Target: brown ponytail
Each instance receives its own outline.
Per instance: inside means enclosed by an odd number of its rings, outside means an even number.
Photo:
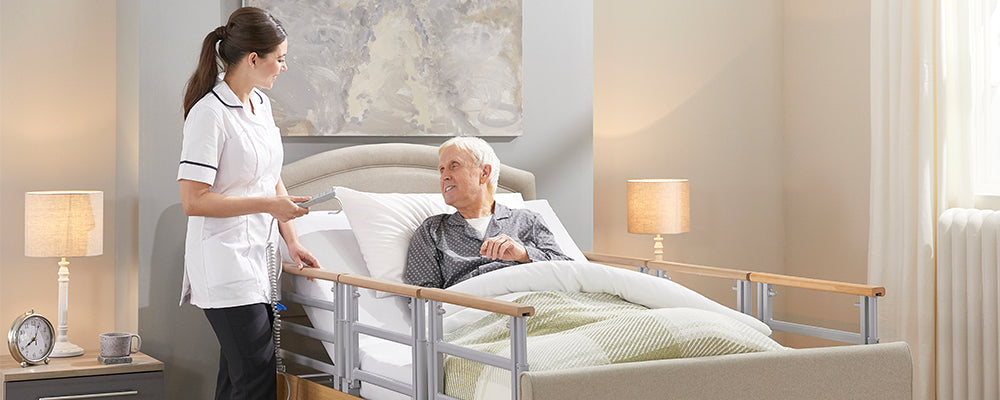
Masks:
[[[246,54],[253,53],[263,56],[272,52],[286,39],[286,33],[278,20],[261,9],[253,7],[243,7],[233,12],[225,26],[221,26],[209,33],[204,39],[197,67],[189,80],[183,102],[185,119],[193,106],[215,86],[219,70],[219,60],[226,70],[240,61]]]

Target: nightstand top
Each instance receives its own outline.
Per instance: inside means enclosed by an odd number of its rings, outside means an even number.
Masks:
[[[164,368],[163,363],[141,352],[132,354],[133,363],[107,365],[100,363],[97,359],[99,351],[91,350],[80,356],[64,358],[51,358],[48,365],[43,364],[22,368],[8,355],[0,356],[0,382],[8,382],[28,380],[87,376],[155,371],[160,371]]]

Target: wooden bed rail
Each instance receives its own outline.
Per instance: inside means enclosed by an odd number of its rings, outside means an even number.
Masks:
[[[303,268],[300,270],[296,264],[284,263],[283,268],[284,272],[309,278],[317,278],[319,279],[337,282],[342,274],[337,272],[315,268]]]
[[[885,288],[876,286],[848,283],[843,282],[790,276],[777,274],[755,272],[750,274],[750,281],[784,286],[846,294],[872,297],[885,295]]]
[[[361,275],[351,274],[342,274],[339,278],[338,282],[349,285],[369,289],[410,297],[421,298],[420,293],[422,287],[382,280]]]
[[[584,252],[585,257],[592,262],[598,263],[615,266],[642,267],[646,267],[646,264],[649,260],[639,258],[613,255],[603,254],[598,253]]]
[[[534,315],[534,307],[513,302],[494,299],[435,288],[428,288],[382,280],[361,275],[341,273],[313,268],[304,268],[300,270],[295,264],[286,264],[283,267],[284,272],[309,278],[316,278],[340,283],[348,285],[416,298],[431,300],[517,317],[525,317]]]
[[[590,261],[615,266],[644,267],[650,269],[729,279],[733,279],[761,283],[765,283],[790,287],[824,291],[843,294],[866,296],[872,297],[885,295],[885,287],[799,277],[778,274],[754,272],[665,261],[660,261],[587,252],[583,253]]]
[[[656,270],[661,270],[669,272],[675,272],[729,279],[751,281],[751,272],[739,270],[682,263],[650,260],[646,263],[648,268]]]
[[[518,317],[525,317],[534,315],[534,307],[512,302],[483,297],[452,291],[436,288],[421,288],[418,294],[420,298],[454,304],[492,312],[500,314]]]

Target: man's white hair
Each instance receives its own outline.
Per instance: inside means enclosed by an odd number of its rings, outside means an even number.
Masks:
[[[487,185],[490,192],[495,194],[499,178],[500,162],[492,147],[484,140],[478,137],[466,136],[456,136],[441,144],[438,152],[440,156],[446,148],[453,146],[465,152],[471,156],[477,168],[487,165],[491,165],[491,171]]]

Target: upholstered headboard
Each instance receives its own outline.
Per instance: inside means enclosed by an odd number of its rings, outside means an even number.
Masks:
[[[290,194],[308,196],[324,191],[333,186],[343,186],[362,191],[381,193],[439,193],[438,155],[436,146],[401,143],[387,143],[351,146],[319,153],[288,164],[283,167],[282,178]],[[497,192],[520,192],[525,200],[532,200],[536,198],[534,174],[502,164]],[[316,210],[337,209],[337,204],[334,200],[311,207]]]

